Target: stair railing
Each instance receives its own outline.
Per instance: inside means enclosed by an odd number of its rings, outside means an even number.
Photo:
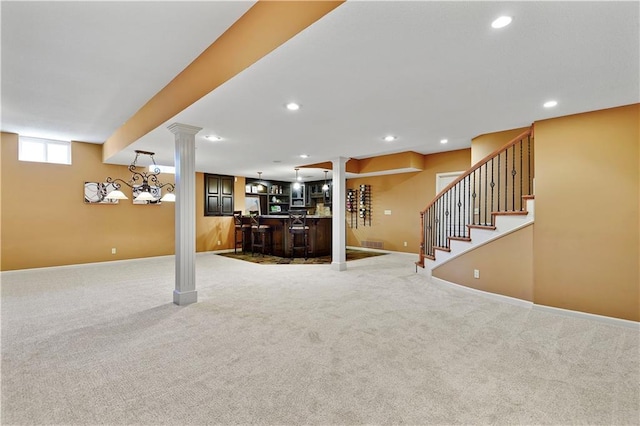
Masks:
[[[502,147],[485,157],[441,191],[421,213],[421,233],[420,258],[416,264],[424,268],[424,258],[435,260],[435,250],[449,251],[450,240],[470,241],[470,228],[482,228],[495,229],[495,214],[506,214],[523,212],[526,206],[523,196],[533,195],[534,160],[533,155],[533,126]]]

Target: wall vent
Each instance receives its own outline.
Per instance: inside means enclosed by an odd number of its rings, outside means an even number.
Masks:
[[[385,244],[381,241],[361,241],[361,247],[376,249],[383,249],[383,244]]]

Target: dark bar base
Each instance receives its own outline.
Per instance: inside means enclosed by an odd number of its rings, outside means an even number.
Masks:
[[[308,257],[326,256],[331,254],[332,236],[332,217],[307,216],[307,226],[309,226],[309,246]],[[288,215],[269,215],[262,216],[264,225],[271,225],[273,234],[272,251],[264,250],[276,256],[285,257],[291,257],[290,246],[290,240],[291,236],[288,231],[288,225],[289,219]],[[297,250],[295,254],[297,258],[304,256],[301,250]],[[243,223],[249,223],[249,218],[243,218]],[[251,251],[250,242],[250,235],[248,251]]]

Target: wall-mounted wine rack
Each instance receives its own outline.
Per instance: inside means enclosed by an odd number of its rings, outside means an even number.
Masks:
[[[371,209],[371,185],[361,184],[359,187],[359,192],[358,215],[362,222],[363,226],[371,226],[371,218],[372,214]]]
[[[346,195],[346,210],[349,216],[349,224],[351,228],[357,228],[358,224],[358,218],[357,214],[358,208],[358,191],[355,189],[348,189]]]

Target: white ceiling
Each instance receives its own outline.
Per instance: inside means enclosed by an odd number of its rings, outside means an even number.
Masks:
[[[339,7],[270,54],[110,159],[113,163],[130,164],[134,149],[155,151],[157,163],[173,165],[173,135],[165,128],[174,121],[204,128],[196,137],[196,166],[199,171],[253,177],[261,170],[265,179],[293,180],[295,166],[326,161],[339,156],[357,158],[410,150],[424,154],[470,147],[470,140],[479,134],[525,126],[537,120],[640,102],[640,2],[364,2],[350,1]],[[168,2],[112,3],[77,2],[13,3],[2,1],[2,130],[33,136],[102,142],[252,5],[244,2]],[[513,24],[501,30],[491,29],[490,21],[503,14],[514,16]],[[323,179],[322,169],[300,171],[306,179]],[[298,112],[287,111],[283,104],[293,100],[303,104]],[[558,107],[543,109],[543,101],[557,99]],[[203,138],[212,133],[225,138],[214,143]],[[395,142],[383,142],[386,133],[399,136]],[[303,153],[311,155],[306,161],[297,156]]]

